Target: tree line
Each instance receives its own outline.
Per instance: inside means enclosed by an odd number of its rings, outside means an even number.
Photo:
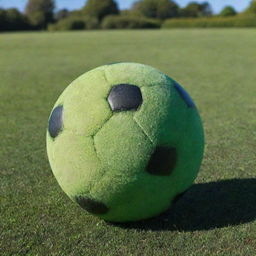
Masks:
[[[0,31],[23,30],[43,30],[47,29],[52,30],[92,29],[97,29],[101,28],[105,29],[118,28],[158,28],[162,26],[167,19],[170,24],[175,24],[185,21],[181,24],[186,24],[190,21],[196,19],[200,20],[213,17],[222,17],[227,18],[239,16],[236,10],[231,6],[224,7],[219,14],[213,14],[211,5],[207,2],[199,3],[192,1],[182,8],[174,1],[170,0],[139,0],[133,4],[131,8],[127,10],[120,10],[115,0],[88,0],[80,10],[70,11],[66,9],[59,10],[55,12],[55,0],[28,0],[24,13],[15,8],[5,9],[0,9]],[[253,0],[242,15],[256,15],[256,0]]]

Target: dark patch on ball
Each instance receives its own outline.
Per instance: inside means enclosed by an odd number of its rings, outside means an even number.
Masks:
[[[76,196],[75,199],[76,202],[84,209],[90,213],[95,214],[104,214],[108,211],[108,207],[104,204],[93,199],[87,197],[81,196]]]
[[[177,160],[177,153],[176,148],[172,147],[158,146],[153,153],[151,157],[147,166],[147,172],[148,172],[153,175],[165,176],[169,176],[175,168]]]
[[[57,106],[52,112],[50,118],[49,117],[48,129],[50,136],[53,138],[57,137],[60,132],[62,131],[63,125],[63,106]]]
[[[184,88],[177,83],[175,83],[174,86],[177,91],[181,97],[185,102],[189,108],[194,108],[196,107],[192,99],[189,94],[188,94]]]
[[[129,84],[118,84],[120,85],[116,85],[112,88],[108,97],[108,101],[113,111],[137,110],[140,105],[141,105],[143,100],[140,88],[137,86]]]

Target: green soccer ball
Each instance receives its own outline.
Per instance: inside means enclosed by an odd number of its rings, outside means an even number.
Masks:
[[[204,139],[202,123],[196,107],[189,95],[178,83],[159,71],[149,66],[133,63],[117,63],[99,67],[88,72],[81,76],[65,89],[54,106],[49,119],[47,134],[47,152],[52,170],[59,184],[68,196],[88,212],[108,221],[115,222],[137,221],[155,216],[168,209],[174,200],[191,186],[197,175],[202,160],[204,144]]]

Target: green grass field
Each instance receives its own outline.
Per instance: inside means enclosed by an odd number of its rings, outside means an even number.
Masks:
[[[0,34],[0,178],[0,255],[95,255],[99,256],[116,255],[167,255],[198,256],[211,255],[254,256],[256,251],[256,179],[255,174],[256,126],[256,50],[256,30],[245,29],[212,30],[115,31],[97,32]],[[48,116],[55,101],[66,86],[78,76],[88,70],[100,65],[120,61],[132,61],[151,65],[165,72],[183,85],[195,100],[204,122],[206,138],[206,147],[204,161],[195,185],[179,200],[173,208],[159,217],[146,221],[125,225],[112,225],[89,215],[70,200],[59,187],[50,169],[46,155],[45,138]]]

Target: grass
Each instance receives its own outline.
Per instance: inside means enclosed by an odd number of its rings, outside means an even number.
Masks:
[[[255,58],[256,30],[222,29],[207,30],[117,31],[96,32],[0,34],[0,41],[0,173],[1,177],[0,182],[0,255],[7,255],[173,255],[192,256],[217,255],[248,256],[255,255],[256,247],[256,180],[255,176],[256,122],[256,87]],[[61,190],[51,172],[45,151],[45,133],[49,113],[58,96],[71,81],[84,72],[102,64],[120,61],[133,61],[151,65],[165,72],[185,86],[197,104],[204,122],[206,137],[206,149],[203,164],[195,185],[179,200],[173,208],[157,218],[127,225],[112,225],[89,215],[69,200]]]

